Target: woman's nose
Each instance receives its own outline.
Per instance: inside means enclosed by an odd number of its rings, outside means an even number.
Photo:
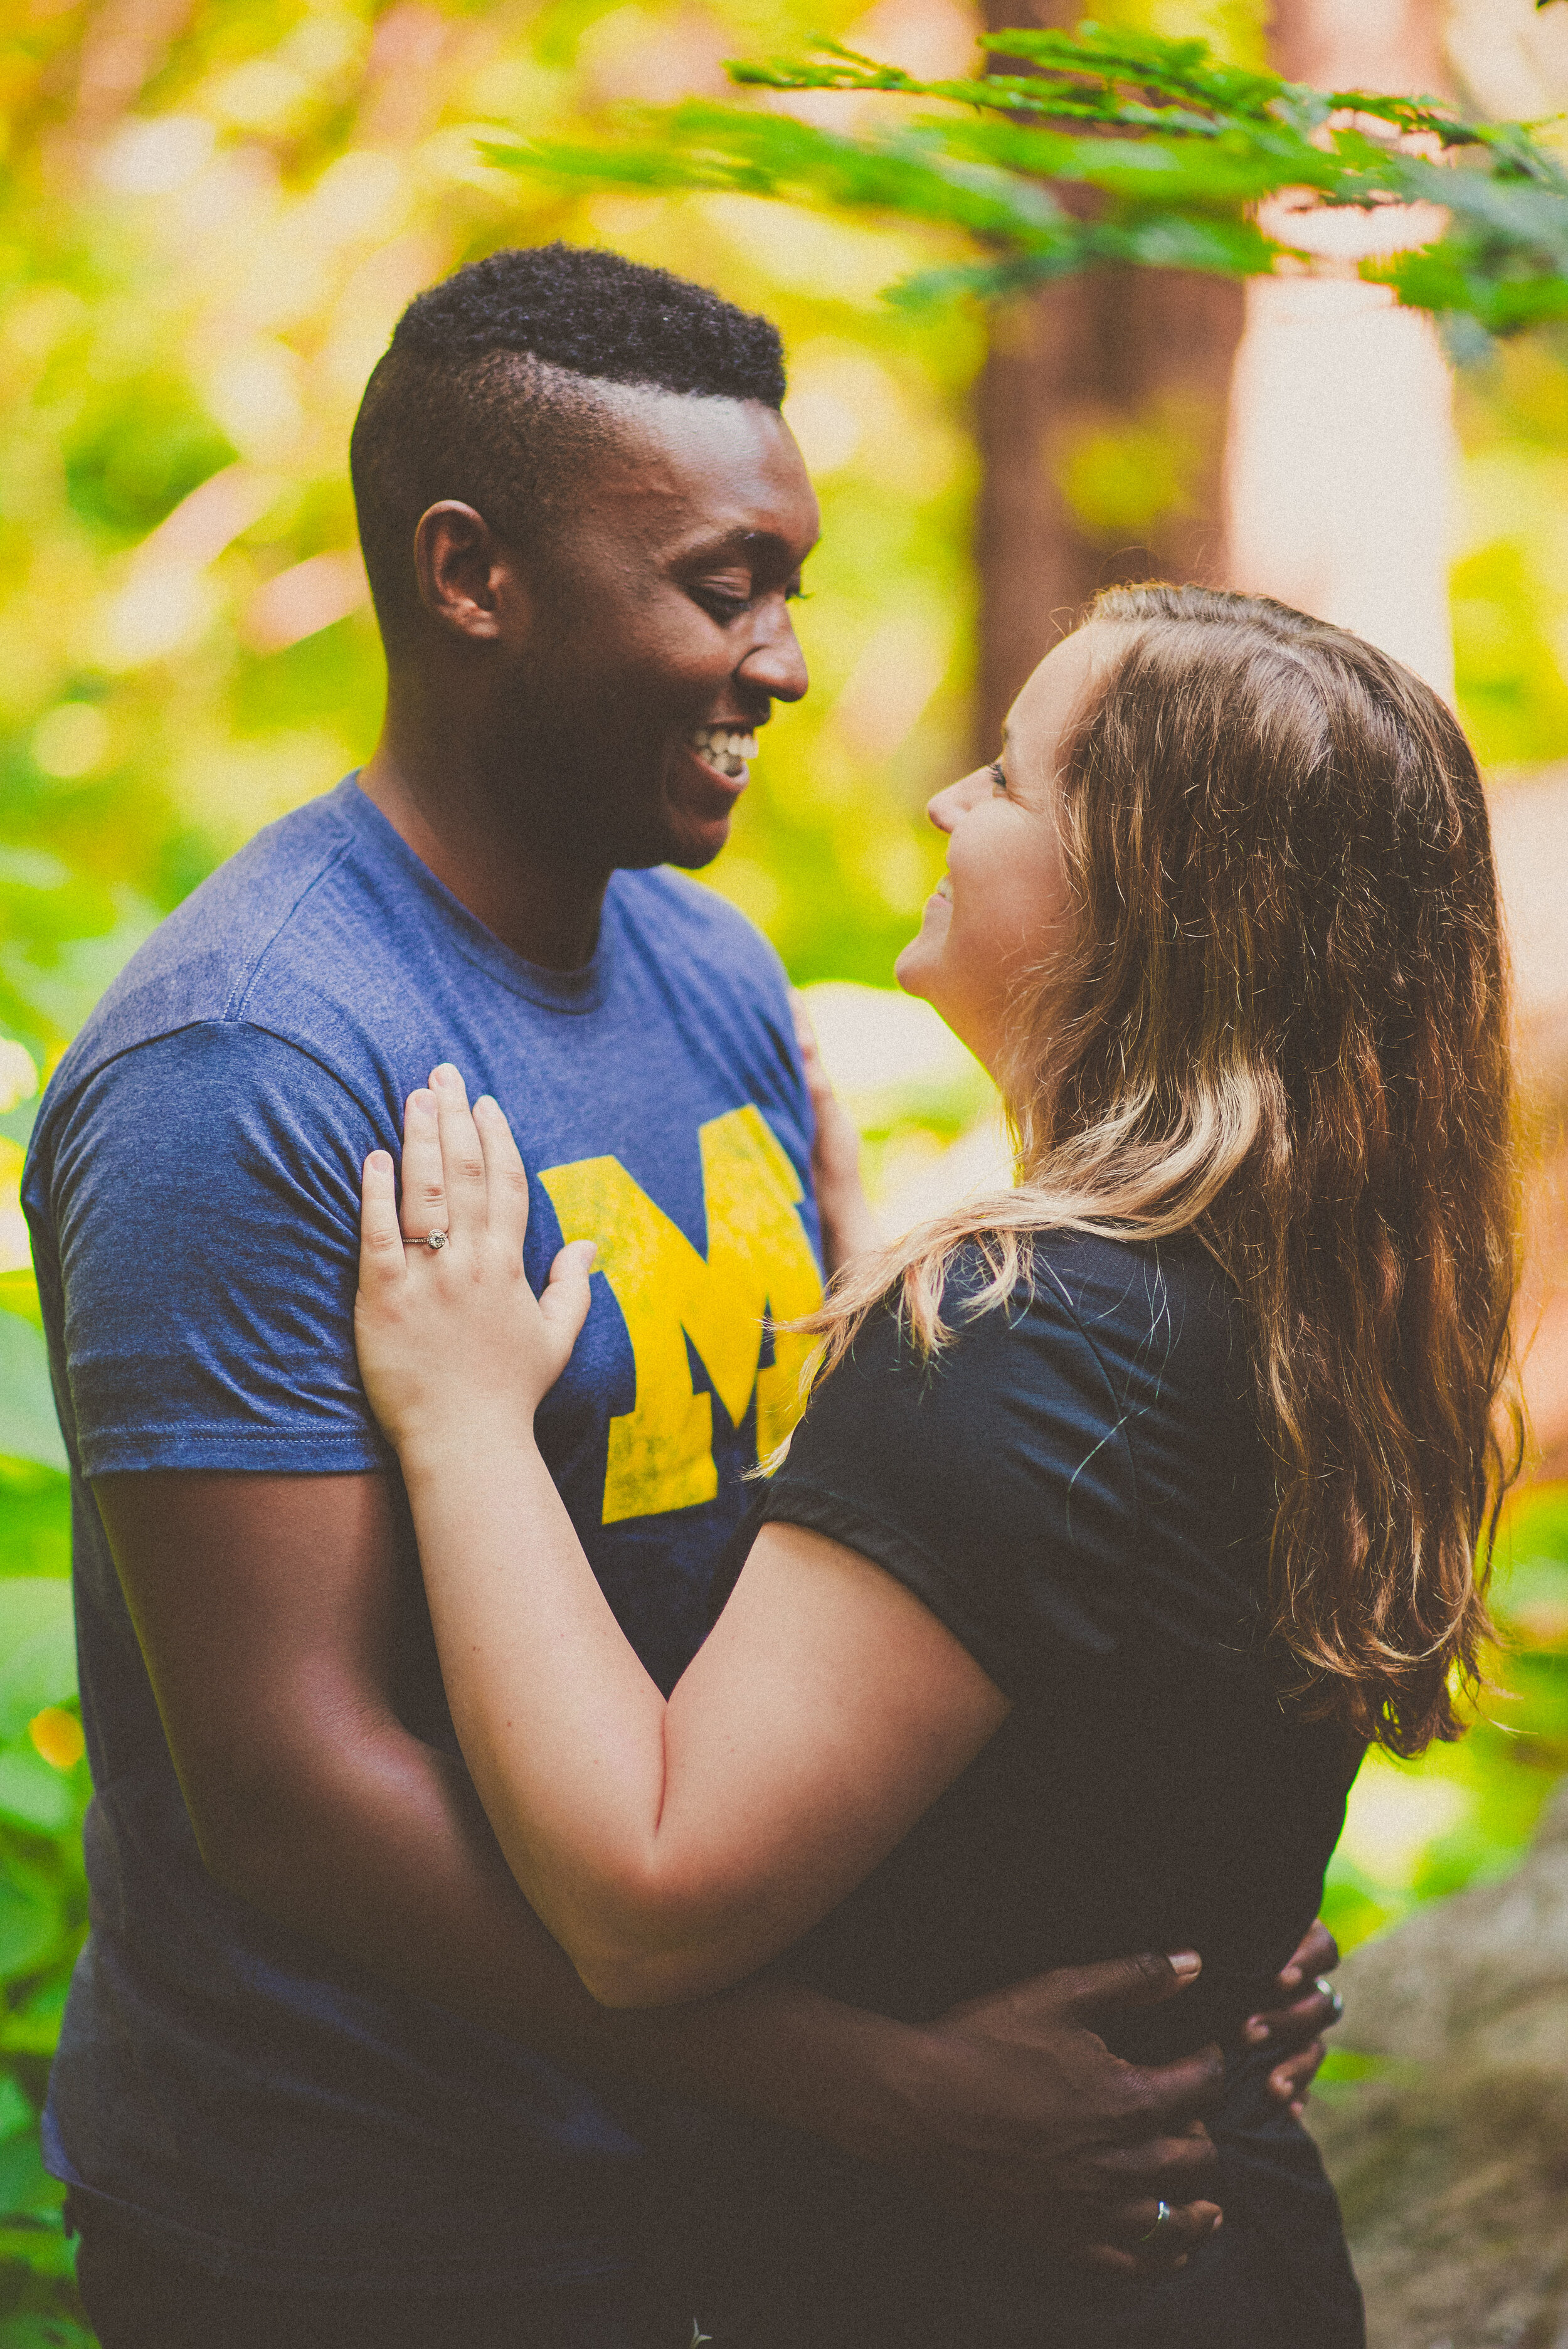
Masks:
[[[954,803],[955,786],[948,785],[934,795],[928,802],[926,811],[929,820],[935,828],[946,834],[952,833],[959,810]]]
[[[989,768],[980,770],[948,785],[934,795],[927,804],[927,816],[934,827],[950,835],[961,815],[980,798],[986,795],[992,787]]]

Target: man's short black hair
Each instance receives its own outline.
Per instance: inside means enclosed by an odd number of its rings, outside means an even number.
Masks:
[[[475,507],[504,538],[523,542],[547,529],[563,505],[574,467],[613,435],[613,419],[591,387],[603,382],[780,407],[786,390],[780,337],[771,323],[686,280],[605,252],[558,243],[497,252],[419,295],[406,310],[367,386],[353,431],[351,470],[365,559],[378,616],[389,642],[417,613],[411,548],[417,520],[436,501],[453,498]]]

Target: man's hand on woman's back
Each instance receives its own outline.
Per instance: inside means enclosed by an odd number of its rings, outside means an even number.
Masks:
[[[1217,2153],[1202,2124],[1223,2085],[1223,2056],[1215,2045],[1163,2066],[1135,2065],[1111,2054],[1095,2026],[1115,2014],[1163,2003],[1198,1977],[1196,1959],[1150,1954],[1053,1971],[952,2010],[928,2033],[948,2060],[947,2094],[932,2111],[933,2140],[921,2169],[938,2193],[970,2204],[978,2220],[1108,2267],[1150,2269],[1176,2264],[1206,2238],[1219,2220]],[[1171,2215],[1155,2229],[1161,2202]]]
[[[1304,2110],[1310,2086],[1327,2052],[1323,2033],[1339,2022],[1345,2002],[1326,1979],[1339,1963],[1340,1951],[1330,1930],[1317,1919],[1277,1978],[1278,2002],[1251,2016],[1243,2026],[1243,2041],[1252,2047],[1272,2043],[1281,2055],[1269,2078],[1270,2092],[1298,2118]]]
[[[1112,2057],[1095,2028],[1114,2013],[1160,2003],[1184,1986],[1170,1959],[1146,1956],[1049,1974],[964,2006],[923,2031],[851,2009],[766,1974],[715,2000],[644,2013],[613,2013],[594,2006],[507,1874],[459,1766],[421,1744],[398,1723],[391,1693],[415,1565],[387,1482],[379,1477],[182,1475],[105,1476],[95,1485],[204,1855],[230,1889],[397,1987],[472,2016],[586,2075],[630,2079],[806,2129],[923,2182],[985,2223],[1112,2263],[1169,2264],[1212,2227],[1217,2159],[1201,2125],[1222,2084],[1218,2048],[1155,2069]],[[1323,1996],[1302,1981],[1332,1962],[1332,1944],[1308,1940],[1283,1979],[1274,2035],[1307,2030],[1309,2055],[1326,2020]],[[1176,2215],[1146,2244],[1161,2199]]]
[[[1216,2046],[1159,2068],[1133,2064],[1111,2055],[1094,2026],[1116,2014],[1162,2003],[1197,1978],[1181,1958],[1145,1955],[1047,1973],[955,2010],[933,2026],[931,2037],[950,2060],[949,2096],[929,2111],[934,2137],[923,2168],[939,2192],[972,2202],[976,2216],[1103,2266],[1150,2270],[1177,2262],[1204,2240],[1220,2219],[1218,2156],[1202,2123],[1222,2086],[1222,2057]],[[1340,1959],[1333,1937],[1319,1920],[1278,1976],[1278,2002],[1249,2019],[1243,2034],[1248,2046],[1272,2042],[1282,2056],[1269,2078],[1270,2093],[1299,2116],[1343,2002],[1326,1980]],[[1150,2235],[1161,2200],[1172,2215]]]

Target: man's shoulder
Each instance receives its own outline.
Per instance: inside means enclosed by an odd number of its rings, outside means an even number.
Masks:
[[[79,1069],[188,1024],[238,1017],[260,969],[353,841],[335,792],[311,802],[264,829],[207,878],[154,930],[99,1000],[67,1058]]]

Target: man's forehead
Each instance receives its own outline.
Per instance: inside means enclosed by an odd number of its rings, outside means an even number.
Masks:
[[[779,413],[759,402],[684,395],[616,386],[604,388],[616,429],[605,461],[592,468],[590,492],[595,502],[611,503],[664,537],[673,534],[718,541],[754,542],[756,550],[786,543],[797,546],[803,529],[816,534],[815,500],[798,449]]]

